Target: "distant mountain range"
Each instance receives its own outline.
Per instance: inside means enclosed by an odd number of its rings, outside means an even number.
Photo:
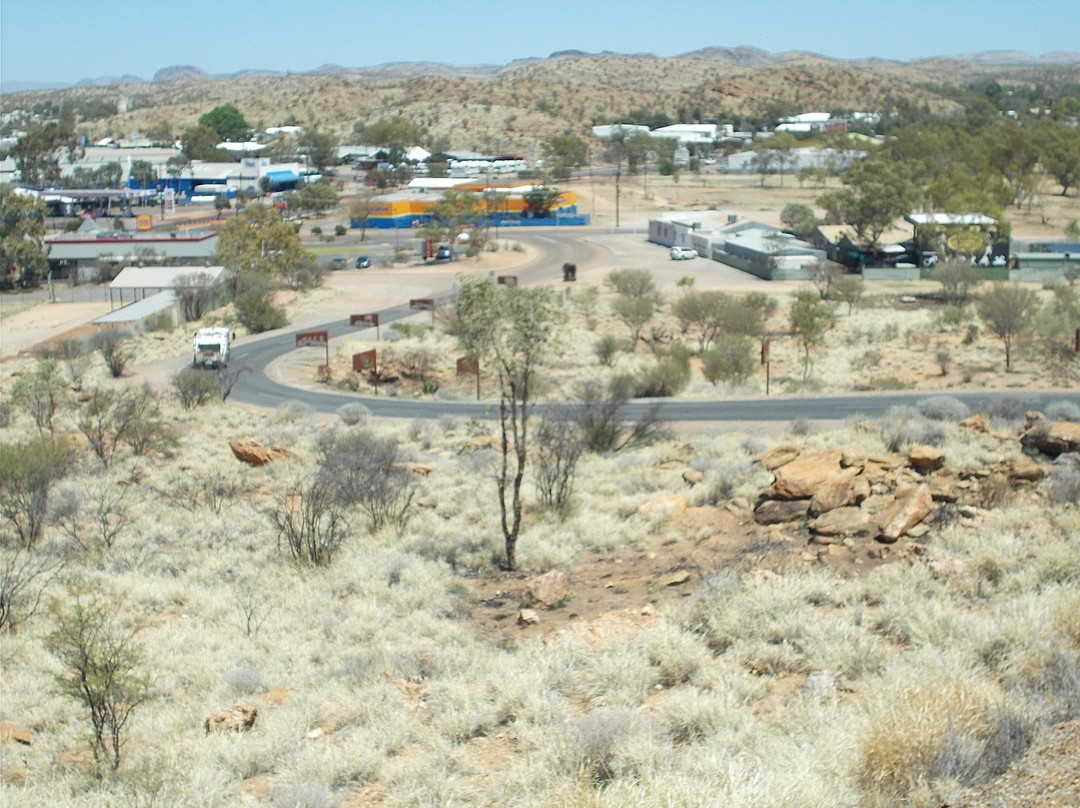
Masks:
[[[593,54],[576,50],[557,51],[544,58],[528,58],[516,60],[507,65],[457,65],[433,62],[395,62],[360,68],[352,68],[329,64],[304,73],[315,75],[369,75],[373,77],[396,78],[410,76],[459,75],[494,75],[526,66],[569,58],[604,57],[658,59],[654,54],[620,54],[607,51]],[[229,74],[210,74],[193,65],[168,66],[158,70],[150,81],[138,76],[130,75],[85,78],[72,83],[20,80],[0,81],[0,94],[85,87],[114,86],[132,84],[158,84],[184,80],[224,80],[286,75],[283,71],[248,69]],[[709,47],[671,57],[678,59],[699,59],[748,68],[761,68],[804,59],[813,59],[857,66],[861,63],[887,61],[876,58],[841,60],[802,50],[772,53],[750,46],[735,47]],[[962,55],[893,62],[898,65],[944,60],[953,60],[986,67],[1043,67],[1055,65],[1080,65],[1080,52],[1057,51],[1036,56],[1020,51],[993,50]]]

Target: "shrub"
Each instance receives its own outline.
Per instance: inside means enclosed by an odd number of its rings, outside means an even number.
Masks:
[[[946,438],[946,430],[940,423],[929,421],[910,408],[902,407],[894,407],[878,423],[883,444],[891,452],[898,452],[917,445],[942,446]]]
[[[599,362],[603,365],[609,367],[613,366],[615,358],[619,349],[619,341],[612,335],[606,334],[597,339],[594,345],[594,351]]]
[[[737,334],[720,336],[713,347],[702,354],[702,373],[705,379],[714,385],[721,381],[737,383],[743,383],[754,371],[757,364],[755,346],[749,337]]]
[[[1006,421],[1018,421],[1024,419],[1028,411],[1032,409],[1034,404],[1033,400],[1022,396],[1007,396],[993,399],[986,408],[986,415],[991,418]]]
[[[676,345],[665,351],[658,351],[655,363],[640,372],[635,379],[634,397],[671,397],[677,395],[690,380],[690,352],[685,346]]]
[[[218,388],[216,378],[205,371],[194,368],[185,368],[174,374],[171,381],[183,409],[188,410],[204,404],[213,398],[218,397]]]
[[[659,422],[659,403],[649,407],[635,423],[629,425],[621,417],[622,410],[631,398],[634,382],[630,376],[620,375],[611,378],[606,386],[598,382],[586,382],[577,389],[577,403],[570,405],[573,418],[576,422],[587,450],[600,453],[616,452],[650,442],[659,437],[663,430]]]
[[[136,456],[156,452],[164,456],[170,456],[176,444],[176,435],[171,425],[161,417],[161,400],[147,383],[140,388],[131,386],[117,390],[95,389],[79,412],[75,423],[105,467],[109,466],[118,447],[122,444],[128,445]]]
[[[1048,420],[1057,421],[1063,421],[1080,422],[1080,406],[1070,401],[1064,400],[1049,403],[1044,412]]]
[[[327,433],[321,438],[320,447],[322,454],[318,481],[332,492],[335,502],[344,507],[358,507],[365,515],[373,531],[387,524],[404,527],[411,513],[416,484],[413,474],[401,464],[403,460],[396,439],[389,437],[382,438],[366,430]]]
[[[50,492],[54,485],[69,472],[71,452],[67,444],[45,437],[40,437],[25,441],[0,441],[0,514],[13,528],[21,545],[32,547],[39,539],[47,517]]]
[[[150,697],[150,678],[139,671],[144,659],[143,649],[135,641],[133,632],[120,626],[116,619],[119,607],[96,597],[86,598],[75,591],[73,602],[66,606],[57,603],[53,609],[56,626],[47,639],[48,648],[61,662],[62,673],[57,677],[62,691],[88,708],[93,738],[92,751],[96,762],[109,764],[114,771],[119,767],[126,726],[133,712]]]
[[[951,421],[955,422],[967,417],[970,411],[966,404],[954,397],[948,396],[935,396],[918,401],[916,409],[920,415],[934,421]]]
[[[605,278],[604,283],[620,295],[638,299],[648,299],[654,302],[658,300],[658,291],[651,272],[639,269],[618,269],[610,272]]]
[[[46,359],[38,362],[33,371],[19,376],[11,385],[11,397],[14,404],[27,410],[33,418],[39,433],[53,430],[53,419],[62,402],[67,385],[59,374],[59,369],[55,359]]]
[[[346,235],[348,229],[343,224],[337,224],[334,229],[335,236],[341,237]]]
[[[277,505],[265,512],[277,529],[279,541],[284,539],[293,558],[298,561],[318,566],[329,565],[348,532],[344,506],[338,501],[337,492],[320,477],[297,479],[281,498]]]
[[[350,426],[366,422],[370,415],[368,408],[361,404],[357,403],[347,403],[337,409],[336,413],[343,423]]]
[[[238,320],[254,334],[283,327],[288,322],[285,310],[273,304],[274,284],[269,276],[255,275],[244,277],[240,284],[240,288],[234,301],[234,305]]]
[[[568,513],[578,462],[585,448],[585,444],[580,425],[573,420],[571,411],[565,408],[558,408],[547,413],[534,433],[534,446],[532,454],[537,498],[543,507],[563,517]]]
[[[175,326],[172,314],[167,309],[153,313],[143,321],[143,327],[146,332],[167,332],[172,331]]]
[[[33,546],[28,546],[7,531],[0,531],[0,630],[15,630],[35,613],[45,590],[66,565],[68,554],[61,548]]]
[[[122,376],[133,355],[128,332],[117,330],[106,330],[96,335],[92,342],[94,349],[99,350],[112,376],[117,379]]]

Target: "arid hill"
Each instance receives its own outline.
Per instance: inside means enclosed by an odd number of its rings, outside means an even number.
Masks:
[[[803,110],[887,110],[906,102],[947,114],[956,104],[927,89],[928,85],[988,78],[1015,83],[1080,80],[1080,65],[1065,60],[1052,66],[1033,62],[999,65],[951,58],[902,63],[879,60],[843,62],[801,52],[773,55],[750,48],[712,48],[678,57],[563,52],[544,59],[523,59],[504,66],[452,66],[428,63],[391,64],[359,70],[326,64],[313,73],[281,74],[251,70],[228,77],[212,77],[191,66],[162,69],[151,83],[131,83],[23,93],[6,97],[9,109],[74,100],[126,101],[127,112],[85,124],[87,135],[125,137],[166,124],[175,134],[194,124],[200,115],[218,104],[235,103],[254,126],[274,126],[286,121],[333,130],[349,141],[355,124],[369,124],[386,116],[403,115],[425,127],[432,142],[460,149],[529,152],[553,136],[567,130],[584,133],[591,124],[605,122],[635,110],[666,114],[675,120],[716,119],[740,121],[765,116],[785,107]]]

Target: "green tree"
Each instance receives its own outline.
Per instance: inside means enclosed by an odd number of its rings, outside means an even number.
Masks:
[[[326,182],[303,183],[298,190],[287,193],[285,198],[290,208],[297,210],[312,211],[321,214],[337,205],[339,201],[338,195],[333,186]]]
[[[791,165],[794,159],[794,152],[798,144],[796,138],[790,132],[780,132],[765,142],[776,155],[776,163],[780,179],[780,184],[784,185],[785,168]]]
[[[546,218],[550,216],[552,208],[559,198],[560,192],[557,187],[534,186],[523,193],[522,198],[531,216],[535,218]]]
[[[479,358],[492,368],[497,378],[500,392],[500,411],[501,459],[496,480],[505,550],[505,567],[511,571],[517,568],[516,550],[523,514],[522,486],[528,457],[528,432],[536,372],[543,361],[556,328],[563,319],[563,314],[551,289],[518,287],[499,289],[490,278],[469,277],[463,281],[457,301],[459,340],[467,356]]]
[[[39,196],[15,190],[11,185],[0,185],[0,278],[13,279],[37,276],[45,270],[47,263],[44,247],[45,225],[45,207]]]
[[[50,358],[39,361],[32,372],[20,374],[11,385],[11,395],[13,403],[29,412],[33,418],[39,433],[53,432],[53,418],[63,402],[67,388],[67,384],[60,374],[60,369],[56,360]]]
[[[943,262],[935,267],[931,274],[932,279],[942,285],[942,296],[945,303],[949,305],[964,306],[969,302],[972,289],[982,281],[983,275],[982,270],[966,261],[954,261]]]
[[[458,189],[447,189],[441,198],[430,206],[429,211],[434,232],[445,235],[446,240],[450,243],[453,257],[453,246],[467,225],[476,225],[483,217],[479,198],[474,192]]]
[[[137,183],[140,188],[149,188],[157,181],[157,172],[153,165],[148,161],[142,160],[136,160],[131,162],[129,177]]]
[[[554,136],[544,147],[543,151],[546,164],[552,176],[556,179],[569,179],[573,169],[579,168],[586,163],[588,156],[588,146],[581,137],[568,130],[562,134]]]
[[[742,383],[754,372],[757,362],[755,344],[749,337],[737,334],[726,334],[717,339],[715,346],[704,352],[701,357],[702,365],[702,373],[705,379],[714,385],[721,381],[725,382]]]
[[[865,291],[865,285],[862,276],[847,274],[838,277],[833,281],[832,296],[836,299],[847,304],[848,308],[849,317],[854,305],[861,299]]]
[[[50,437],[41,436],[25,441],[0,440],[0,515],[12,528],[23,546],[32,547],[40,538],[48,512],[49,497],[54,485],[68,473],[72,457],[71,448],[63,441],[54,440]]]
[[[1044,145],[1042,163],[1046,170],[1062,185],[1062,196],[1066,196],[1070,188],[1076,187],[1080,182],[1080,132],[1072,128],[1056,125],[1052,135]]]
[[[276,210],[257,203],[248,204],[244,215],[232,218],[220,230],[215,258],[216,262],[227,267],[237,275],[252,273],[274,278],[278,280],[287,280],[297,273],[297,269],[314,263],[314,257],[303,245],[293,226],[283,220]]]
[[[340,161],[337,154],[337,148],[340,139],[333,132],[320,132],[316,127],[301,133],[297,140],[297,145],[301,151],[307,154],[309,162],[322,174],[329,167],[339,165]]]
[[[26,186],[37,188],[49,187],[59,182],[61,178],[60,158],[65,154],[72,163],[80,156],[82,150],[75,132],[75,112],[70,103],[65,103],[57,120],[42,124],[36,122],[29,125],[26,132],[9,152],[19,173],[21,183]]]
[[[364,129],[362,135],[367,142],[376,146],[391,148],[395,147],[406,148],[410,146],[419,144],[423,138],[423,129],[419,126],[403,116],[397,116],[393,118],[382,118]]]
[[[800,238],[804,238],[812,234],[818,225],[818,219],[812,207],[803,203],[788,203],[783,209],[780,216],[781,223],[787,226],[789,231]]]
[[[121,626],[116,618],[120,605],[73,590],[70,604],[56,603],[53,608],[55,627],[46,639],[47,647],[60,661],[63,671],[56,677],[62,691],[88,709],[93,740],[91,747],[97,764],[108,764],[114,771],[119,768],[127,725],[134,711],[150,698],[150,677],[141,671],[145,658],[144,650],[135,640],[134,631]]]
[[[251,128],[240,111],[234,105],[226,104],[214,108],[200,117],[198,121],[198,125],[215,131],[218,141],[232,141],[237,142],[249,140],[252,133]]]
[[[216,130],[210,127],[201,125],[184,131],[181,137],[183,148],[183,154],[189,162],[195,160],[207,161],[212,162],[221,160],[224,156],[224,152],[216,147],[222,140]]]
[[[841,178],[846,189],[827,191],[818,197],[817,204],[827,210],[835,219],[851,226],[859,239],[875,246],[883,232],[887,230],[897,218],[909,213],[921,203],[923,193],[920,187],[912,180],[909,169],[902,164],[868,159],[854,164]]]
[[[760,185],[764,188],[767,175],[775,173],[778,157],[777,152],[771,147],[768,139],[756,141],[751,148],[754,153],[751,163],[760,176]]]
[[[821,300],[815,292],[799,292],[789,308],[789,330],[801,348],[803,356],[803,382],[810,376],[812,352],[822,344],[826,334],[836,325],[836,316],[831,306],[826,302]]]
[[[612,313],[629,329],[631,337],[631,350],[636,347],[642,328],[652,318],[654,311],[654,304],[651,299],[624,295],[619,295],[611,304]]]
[[[988,328],[1001,339],[1005,350],[1006,362],[1006,372],[1010,371],[1013,354],[1013,348],[1017,339],[1026,333],[1034,323],[1038,305],[1038,299],[1035,292],[1019,285],[999,282],[990,285],[983,293],[977,307],[979,315]]]

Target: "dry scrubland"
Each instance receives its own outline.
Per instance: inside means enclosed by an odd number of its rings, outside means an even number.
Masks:
[[[3,718],[34,734],[31,747],[4,741],[0,801],[6,806],[201,805],[351,806],[540,805],[933,806],[998,773],[1056,723],[1080,717],[1080,471],[1066,453],[1038,484],[1002,491],[964,509],[941,504],[928,533],[887,548],[813,549],[801,528],[755,528],[739,501],[752,501],[772,479],[751,457],[788,437],[810,450],[835,447],[872,455],[927,441],[941,446],[953,473],[1018,458],[1023,404],[993,412],[993,433],[975,434],[956,425],[962,409],[946,403],[817,432],[798,424],[769,440],[736,432],[690,432],[611,456],[586,455],[579,468],[572,511],[561,521],[530,502],[519,550],[520,576],[500,572],[491,425],[448,419],[410,424],[366,423],[360,408],[328,424],[295,404],[266,415],[215,403],[187,411],[164,395],[162,419],[178,438],[168,457],[120,446],[105,469],[74,426],[88,405],[69,390],[53,427],[78,455],[54,491],[37,553],[73,552],[36,614],[2,637]],[[325,567],[294,561],[268,514],[274,507],[298,508],[294,486],[314,472],[325,436],[368,431],[397,441],[416,489],[411,519],[374,530],[360,512],[352,512],[340,547]],[[149,700],[132,714],[119,771],[95,777],[85,707],[60,693],[61,664],[47,646],[56,608],[70,615],[76,589],[104,602],[121,630],[133,630],[150,683]],[[900,321],[887,304],[896,335],[880,333],[881,309],[857,310],[814,371],[822,386],[850,389],[850,362],[884,341],[905,342],[908,330],[947,340],[927,310]],[[586,349],[601,330],[618,330],[602,297],[588,313],[574,289],[564,349],[548,377],[550,392],[597,373]],[[570,593],[526,628],[515,625],[529,578],[553,569],[570,571]],[[206,718],[239,702],[259,710],[252,729],[234,734],[203,731]],[[287,455],[257,469],[235,460],[227,440],[250,437]],[[880,372],[927,376],[917,338]],[[13,414],[1,437],[8,446],[37,434],[30,416]],[[644,505],[671,494],[687,496],[697,521]],[[81,388],[124,388],[95,356]],[[383,348],[450,347],[434,331]],[[598,569],[631,569],[636,583],[606,585]],[[980,357],[956,362],[1000,363],[999,349],[983,337]],[[14,374],[31,372],[32,361],[5,365],[5,400]],[[140,357],[177,336],[139,337]],[[648,360],[644,347],[617,360],[620,370]],[[683,469],[701,472],[702,480],[688,489]],[[1062,404],[1056,416],[1080,418],[1073,405]],[[1038,379],[1026,365],[1010,379]]]

